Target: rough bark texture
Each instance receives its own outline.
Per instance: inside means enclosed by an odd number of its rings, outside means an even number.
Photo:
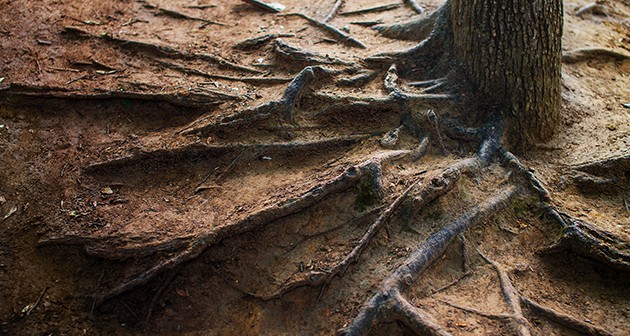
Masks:
[[[451,23],[455,55],[463,64],[469,79],[479,94],[479,101],[482,105],[498,107],[508,115],[507,143],[518,149],[535,142],[550,139],[558,121],[560,100],[560,82],[562,19],[562,0],[516,0],[512,1],[492,0],[451,0]]]

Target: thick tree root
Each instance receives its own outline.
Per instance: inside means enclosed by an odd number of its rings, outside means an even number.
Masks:
[[[562,63],[575,63],[588,61],[593,60],[602,60],[611,59],[617,61],[623,61],[630,60],[630,54],[626,53],[622,51],[616,51],[611,49],[601,48],[585,48],[581,49],[577,49],[565,52],[562,55]]]
[[[449,0],[427,18],[414,20],[400,25],[384,26],[380,28],[373,28],[389,35],[398,36],[399,39],[410,39],[423,41],[416,46],[407,50],[377,54],[373,56],[366,58],[365,62],[370,65],[380,67],[384,64],[388,66],[395,62],[400,64],[406,69],[417,71],[418,64],[427,63],[435,63],[436,56],[443,54],[448,52],[450,39],[449,31],[450,27],[450,2]]]
[[[252,68],[236,64],[228,61],[219,56],[203,53],[188,53],[168,46],[153,44],[145,42],[124,39],[108,35],[100,35],[94,34],[76,27],[64,27],[65,32],[79,37],[96,40],[103,40],[129,50],[141,51],[151,55],[156,56],[189,60],[200,60],[209,62],[227,70],[243,71],[249,73],[261,74],[262,71]]]
[[[556,207],[549,205],[542,206],[549,216],[561,226],[562,230],[562,234],[557,241],[543,252],[547,254],[560,252],[566,250],[570,250],[578,254],[598,261],[614,269],[630,272],[630,255],[626,252],[629,248],[628,243],[607,232],[597,228],[590,224],[575,218],[565,213],[559,211]]]
[[[16,84],[12,84],[7,88],[0,92],[4,95],[19,97],[51,99],[84,100],[132,99],[146,101],[167,102],[176,106],[193,107],[206,107],[223,103],[229,101],[240,100],[242,97],[212,90],[201,90],[176,92],[154,93],[148,93],[116,90],[110,91],[91,93],[85,93],[61,87],[36,86]]]
[[[355,64],[349,61],[345,61],[338,58],[327,56],[329,55],[323,56],[313,52],[305,50],[289,45],[279,38],[275,40],[274,47],[274,51],[277,56],[286,60],[297,63],[301,65],[317,65],[321,64],[332,65],[341,65],[350,66]]]
[[[607,232],[597,228],[591,224],[582,221],[562,212],[551,203],[551,195],[540,180],[535,176],[532,170],[523,165],[515,156],[502,148],[501,152],[505,164],[510,167],[525,180],[533,191],[537,193],[541,201],[543,209],[549,217],[560,225],[562,232],[560,238],[544,253],[555,253],[569,249],[576,253],[601,262],[615,269],[626,271],[630,271],[630,254],[623,252],[628,250],[628,243]],[[612,171],[619,171],[624,172],[627,167],[627,158],[623,157],[619,159],[611,159],[581,166],[582,170],[595,169],[599,170],[604,165]],[[612,169],[612,167],[621,169]]]
[[[410,20],[393,24],[377,25],[372,28],[376,30],[382,35],[389,38],[403,40],[422,41],[430,36],[439,17],[449,13],[445,12],[444,6],[438,9],[427,16],[414,17]]]
[[[299,212],[320,201],[327,196],[347,189],[355,185],[360,180],[366,178],[378,178],[380,174],[380,162],[400,155],[405,152],[395,151],[382,154],[357,165],[346,169],[344,173],[332,179],[317,185],[297,198],[286,200],[255,213],[236,223],[221,227],[202,234],[192,241],[186,249],[164,260],[160,260],[157,264],[130,279],[125,280],[121,284],[97,297],[96,303],[97,307],[108,300],[146,283],[162,272],[173,269],[182,264],[197,257],[209,247],[221,240],[260,228],[280,218]]]
[[[627,189],[630,184],[630,155],[626,154],[612,157],[605,159],[577,165],[571,167],[572,170],[576,171],[573,177],[574,182],[579,189],[584,192],[610,192],[620,190]]]
[[[258,144],[254,143],[237,143],[222,145],[207,145],[200,143],[196,143],[178,148],[168,149],[161,149],[145,152],[135,153],[130,155],[88,165],[82,170],[86,173],[91,174],[97,174],[106,171],[114,171],[123,167],[139,163],[144,163],[152,161],[166,161],[174,163],[186,158],[218,157],[227,153],[248,153],[261,152],[261,150],[274,151],[300,151],[305,152],[325,149],[347,147],[355,144],[369,137],[369,135],[354,135],[350,136],[309,141],[296,141]]]
[[[334,267],[330,269],[313,271],[305,274],[303,279],[291,281],[285,284],[275,293],[265,296],[255,295],[264,300],[269,300],[278,298],[291,291],[297,288],[307,286],[326,286],[337,276],[342,277],[351,265],[357,262],[360,256],[365,249],[376,232],[383,227],[383,226],[408,195],[412,189],[417,187],[417,181],[414,181],[412,184],[385,209],[374,223],[372,223],[366,232],[361,238],[353,250],[340,262]]]
[[[612,333],[602,328],[581,321],[575,318],[556,311],[548,307],[544,307],[522,295],[520,297],[521,304],[525,305],[533,312],[550,320],[580,333],[583,333],[587,335],[600,336],[612,336]]]
[[[228,126],[233,126],[249,124],[266,120],[276,116],[287,122],[294,122],[294,110],[297,103],[305,90],[313,81],[326,79],[337,73],[337,71],[317,66],[308,66],[296,75],[285,90],[281,99],[277,100],[235,113],[231,115],[214,118],[205,117],[200,120],[195,121],[180,131],[179,134],[197,134],[206,135],[214,129],[223,129]]]
[[[347,327],[340,331],[340,335],[366,335],[375,323],[389,321],[392,315],[391,311],[398,312],[404,310],[413,312],[417,309],[412,306],[401,296],[401,292],[410,287],[423,272],[442,255],[453,240],[460,234],[470,227],[482,221],[489,216],[497,212],[503,205],[508,200],[516,193],[516,188],[511,187],[491,197],[485,202],[480,204],[429,237],[418,248],[390,277],[385,280],[375,295],[364,304],[356,318]],[[432,323],[427,323],[426,318],[418,313],[413,314],[403,314],[404,318],[401,322],[418,334],[428,333],[434,335],[447,335],[444,329]],[[394,317],[400,317],[400,314],[394,314]]]

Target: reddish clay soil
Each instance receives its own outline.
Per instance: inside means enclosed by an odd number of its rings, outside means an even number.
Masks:
[[[383,164],[382,195],[374,195],[368,180],[330,193],[318,201],[279,217],[265,212],[275,205],[284,206],[384,149],[379,142],[383,133],[398,127],[400,115],[392,111],[369,108],[338,114],[323,96],[383,97],[381,78],[352,89],[321,82],[301,100],[293,121],[231,125],[224,117],[279,98],[290,80],[308,63],[280,58],[271,41],[245,49],[234,47],[240,42],[269,33],[291,46],[318,53],[322,64],[336,70],[376,53],[410,48],[418,42],[389,40],[358,21],[398,22],[416,15],[403,1],[345,1],[342,12],[401,2],[397,8],[368,14],[337,15],[331,22],[368,46],[364,50],[338,41],[300,17],[269,13],[240,0],[136,1],[0,0],[0,335],[330,335],[348,324],[380,284],[427,236],[504,187],[511,176],[496,163],[474,177],[463,177],[455,189],[416,213],[405,202],[374,237],[356,264],[325,287],[301,287],[266,302],[255,296],[269,296],[312,270],[326,270],[342,260],[381,211],[417,179],[426,184],[445,167],[475,151],[472,146],[447,139],[448,155],[435,145],[422,160],[396,159]],[[510,322],[480,313],[509,314],[495,269],[482,258],[478,250],[503,266],[520,294],[553,309],[618,335],[630,335],[630,282],[627,274],[569,251],[546,255],[539,254],[562,233],[543,215],[536,198],[524,192],[499,213],[467,232],[465,247],[456,241],[405,295],[412,304],[431,314],[439,324],[454,335],[516,335]],[[614,188],[583,191],[572,182],[575,165],[630,155],[630,61],[601,58],[563,65],[562,125],[555,138],[520,156],[552,192],[557,208],[614,235],[623,253],[630,253],[630,176]],[[590,1],[565,1],[564,50],[601,46],[627,55],[630,51],[630,6],[627,1],[602,1],[599,8],[579,16],[575,13]],[[201,236],[213,244],[183,264],[158,274],[150,281],[97,305],[95,298],[189,248]],[[329,12],[335,0],[283,0],[284,13],[299,12],[320,20]],[[524,312],[534,335],[580,335],[527,308]],[[405,334],[400,324],[392,323],[376,325],[374,335]],[[403,132],[396,148],[413,148],[419,140]],[[431,12],[441,1],[425,1],[421,5]],[[429,106],[439,112],[452,107],[445,103]],[[169,10],[189,16],[175,17]]]

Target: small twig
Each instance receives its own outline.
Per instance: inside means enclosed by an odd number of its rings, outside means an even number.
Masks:
[[[324,23],[328,22],[334,18],[337,14],[344,3],[344,0],[336,0],[336,1],[332,8],[331,9],[322,21]]]
[[[80,72],[82,71],[78,69],[68,68],[52,67],[48,67],[47,70],[63,71],[74,72]]]
[[[185,7],[195,9],[202,9],[213,8],[218,7],[215,5],[190,5]]]
[[[49,287],[45,287],[40,294],[37,300],[34,304],[30,306],[25,315],[28,316],[39,304],[42,300],[45,294]]]
[[[392,3],[394,4],[389,4],[373,7],[367,8],[351,11],[346,11],[339,14],[339,15],[343,16],[347,16],[354,15],[370,13],[386,11],[398,8],[401,6],[399,3]]]
[[[66,16],[70,19],[77,22],[87,25],[90,25],[99,26],[104,24],[102,22],[86,20],[83,20],[68,16]]]
[[[68,85],[75,82],[89,77],[91,75],[87,74],[84,74],[86,75],[83,75],[77,78],[73,79],[72,79],[64,84]]]
[[[444,154],[448,154],[449,153],[446,148],[444,144],[440,129],[439,127],[438,118],[434,111],[430,109],[427,112],[427,118],[429,121],[435,132],[438,139],[438,141],[442,150]]]
[[[383,23],[383,21],[379,19],[380,20],[368,21],[353,21],[349,23],[352,24],[361,26],[368,27],[369,27],[381,24]]]
[[[455,308],[478,315],[491,319],[495,320],[499,320],[512,319],[513,317],[512,315],[506,314],[500,314],[488,313],[481,310],[475,308],[458,305],[449,301],[445,300],[437,299],[439,301],[445,304],[454,308]]]
[[[463,274],[459,277],[453,281],[446,285],[432,292],[434,294],[440,293],[445,291],[460,283],[460,282],[469,277],[472,273],[473,272],[467,272]]]
[[[148,23],[148,21],[140,19],[132,19],[121,25],[124,26],[130,26],[136,23],[140,23],[140,22],[144,23]]]

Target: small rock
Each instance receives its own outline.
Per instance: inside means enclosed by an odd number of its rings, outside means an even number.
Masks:
[[[114,193],[114,192],[111,187],[107,186],[101,189],[101,193],[105,195],[110,195]]]

